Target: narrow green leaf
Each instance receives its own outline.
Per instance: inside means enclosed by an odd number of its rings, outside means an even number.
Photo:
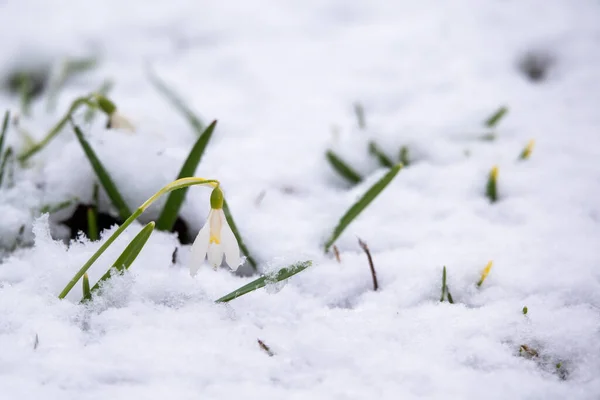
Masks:
[[[488,179],[486,186],[486,195],[492,204],[498,200],[497,186],[498,167],[494,166],[491,170],[489,174]]]
[[[401,163],[406,167],[408,167],[410,164],[409,151],[407,146],[402,146],[400,150],[400,156],[399,158]]]
[[[12,159],[13,153],[12,147],[8,147],[4,153],[3,158],[2,156],[2,161],[0,164],[0,186],[2,185],[5,173],[6,168],[9,161]]]
[[[62,210],[68,207],[74,203],[74,202],[79,200],[76,197],[71,199],[63,201],[57,204],[51,204],[43,206],[40,210],[41,215],[42,214],[47,213],[51,214]]]
[[[454,304],[454,302],[451,294],[448,287],[446,287],[446,289],[448,301],[450,304]]]
[[[82,283],[83,289],[83,297],[81,301],[82,302],[86,301],[91,299],[91,293],[89,279],[89,278],[86,272],[83,277]]]
[[[230,210],[228,205],[225,199],[223,205],[223,210],[227,221],[238,242],[239,247],[242,252],[246,257],[246,259],[250,264],[255,271],[257,271],[257,264],[254,258],[250,254],[244,242],[234,221]]]
[[[213,121],[200,136],[193,147],[183,165],[180,171],[177,179],[179,179],[193,176],[195,172],[215,128],[217,121]],[[174,191],[170,193],[159,217],[157,221],[157,229],[164,231],[171,231],[174,225],[187,193],[187,188],[179,191]]]
[[[20,88],[19,88],[21,103],[21,111],[22,115],[26,116],[30,116],[30,107],[32,95],[32,90],[33,84],[30,76],[26,74],[22,74],[20,77]]]
[[[527,315],[528,311],[528,310],[527,306],[524,306],[522,310],[523,315]]]
[[[223,302],[227,302],[263,287],[270,283],[276,283],[284,280],[304,270],[312,265],[312,261],[305,261],[303,262],[299,262],[288,267],[283,268],[270,276],[263,276],[216,300],[217,303]]]
[[[168,87],[168,85],[152,72],[148,73],[150,81],[159,92],[164,95],[174,108],[183,114],[198,134],[201,134],[204,130],[204,123],[196,116],[175,91]]]
[[[444,302],[444,298],[445,296],[450,304],[454,304],[454,302],[448,286],[446,281],[447,275],[446,266],[443,267],[442,286],[442,292],[440,302]]]
[[[6,133],[8,129],[8,126],[10,118],[10,112],[7,110],[5,113],[0,134],[0,154],[2,154]]]
[[[508,112],[508,108],[504,106],[502,106],[483,123],[488,127],[491,128],[495,127],[506,114]]]
[[[325,242],[325,252],[327,252],[331,246],[337,239],[351,222],[378,196],[393,179],[402,168],[402,164],[397,164],[369,189],[341,218],[338,224],[335,228],[330,238]]]
[[[519,156],[519,160],[527,160],[530,156],[534,146],[535,142],[533,139],[531,140],[530,140],[522,151]]]
[[[121,273],[128,269],[135,260],[145,245],[152,233],[155,225],[155,222],[150,222],[142,228],[142,230],[135,236],[111,267],[99,280],[91,289],[90,293],[92,293],[99,289],[100,285],[111,277],[114,271]],[[84,276],[88,274],[84,274]]]
[[[446,268],[444,265],[443,269],[442,282],[442,286],[440,302],[443,302],[445,297],[446,291]]]
[[[109,80],[105,80],[95,93],[105,97],[109,94],[113,87],[113,82]],[[97,109],[93,107],[89,107],[85,112],[83,118],[86,123],[91,123],[94,119],[97,113]]]
[[[393,168],[394,164],[391,159],[387,157],[387,156],[378,146],[374,141],[370,141],[372,142],[369,142],[369,153],[377,158],[381,166],[388,168]]]
[[[329,150],[326,153],[326,157],[329,162],[335,171],[351,183],[356,184],[363,180],[362,176],[354,170],[336,154],[333,151]]]
[[[85,138],[79,127],[72,122],[72,125],[76,135],[87,157],[99,180],[113,204],[117,208],[119,215],[122,220],[126,220],[131,214],[129,209],[109,174],[100,161],[90,145]]]
[[[98,241],[99,235],[97,221],[97,213],[95,207],[91,206],[92,207],[88,207],[87,212],[88,235],[88,236],[91,241]]]

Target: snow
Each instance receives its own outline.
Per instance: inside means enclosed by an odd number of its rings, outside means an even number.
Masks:
[[[134,134],[104,129],[103,115],[82,128],[132,209],[175,178],[196,137],[183,118],[148,83],[148,67],[179,92],[206,123],[218,118],[216,130],[196,176],[219,179],[245,242],[267,272],[310,258],[315,264],[280,287],[256,291],[224,305],[213,301],[252,280],[206,266],[192,279],[186,264],[190,251],[172,234],[155,231],[127,274],[111,279],[91,304],[79,305],[80,284],[62,301],[56,295],[116,227],[104,232],[99,242],[61,240],[69,235],[58,222],[72,213],[75,205],[50,216],[40,216],[41,207],[77,197],[82,204],[91,201],[95,176],[71,130],[67,129],[23,169],[15,169],[15,186],[0,189],[0,240],[5,256],[0,267],[0,391],[6,399],[246,398],[333,399],[401,398],[410,399],[595,399],[600,397],[600,254],[600,182],[598,129],[600,125],[600,4],[592,0],[417,1],[195,2],[102,1],[56,2],[32,0],[0,2],[0,77],[19,66],[54,62],[62,57],[99,55],[101,67],[71,81],[60,93],[55,113],[46,113],[45,98],[32,103],[32,118],[21,117],[20,126],[38,140],[57,122],[74,98],[94,90],[108,77],[116,83],[110,97],[139,130]],[[406,144],[414,159],[337,241],[342,263],[323,253],[323,244],[344,211],[386,172],[368,155],[367,144],[372,138],[392,157]],[[101,276],[145,223],[157,217],[161,203],[147,211],[89,270],[91,283]],[[209,212],[208,189],[191,187],[181,214],[196,234]],[[325,162],[324,151],[332,147],[367,178],[351,188]],[[533,83],[518,68],[527,53],[552,60],[545,79]],[[490,131],[481,123],[502,104],[510,108],[491,142],[477,139]],[[488,174],[494,164],[499,166],[499,201],[491,205],[483,194]],[[369,244],[381,289],[374,293],[366,256],[357,244],[357,236]],[[357,100],[365,106],[367,130],[359,130],[351,110]],[[439,303],[443,265],[455,304]],[[0,109],[19,110],[19,99],[0,93]],[[21,151],[26,143],[13,127],[7,137],[8,143]],[[518,155],[531,138],[537,141],[529,160],[517,162]],[[495,265],[481,288],[474,286],[489,259]],[[539,353],[534,359],[518,352],[523,344]],[[260,338],[275,354],[271,357],[258,346]],[[18,235],[26,246],[10,251]],[[110,200],[102,193],[101,206],[106,212]]]

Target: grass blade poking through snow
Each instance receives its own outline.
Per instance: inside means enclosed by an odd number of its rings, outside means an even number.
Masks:
[[[369,142],[369,153],[375,157],[376,157],[381,166],[388,168],[392,168],[394,165],[390,158],[388,158],[386,154],[382,151],[374,141],[370,141],[372,142]]]
[[[480,287],[482,287],[481,286],[489,274],[491,270],[493,265],[493,261],[489,261],[488,263],[482,272],[480,280],[477,282],[477,286]]]
[[[89,206],[87,209],[88,238],[92,241],[98,240],[99,235],[97,221],[97,214],[95,206]]]
[[[440,302],[443,302],[446,297],[448,301],[448,302],[452,304],[454,303],[452,296],[449,291],[446,280],[447,276],[447,273],[445,265],[443,268],[442,283],[442,291],[441,295]]]
[[[163,195],[172,191],[195,185],[207,185],[213,188],[217,186],[219,182],[213,179],[205,179],[194,177],[185,178],[172,182],[165,186],[153,195],[140,206],[136,209],[134,213],[130,215],[100,247],[81,268],[67,284],[57,298],[63,299],[93,264],[106,250],[126,229],[130,224],[134,221],[154,202]]]
[[[180,171],[177,179],[179,179],[193,176],[201,159],[203,154],[215,128],[217,121],[213,121],[204,131],[197,140],[184,163]],[[159,217],[157,221],[157,229],[163,231],[171,231],[176,220],[187,193],[187,189],[176,191],[170,193]]]
[[[154,230],[155,222],[151,222],[146,225],[141,230],[128,245],[112,266],[99,280],[90,290],[90,294],[98,290],[101,284],[112,276],[114,269],[120,273],[121,273],[128,269],[135,260],[145,245]],[[81,301],[87,300],[84,297]],[[84,274],[85,277],[88,274]]]
[[[255,271],[257,271],[257,264],[254,258],[250,254],[247,247],[243,241],[238,229],[234,221],[230,209],[225,199],[223,205],[223,210],[227,221],[238,242],[239,247],[242,252],[246,257],[246,259],[250,264]]]
[[[492,204],[498,200],[497,186],[498,166],[494,166],[491,170],[489,174],[488,179],[486,186],[486,195]]]
[[[83,276],[82,282],[83,290],[83,297],[81,301],[82,302],[87,301],[91,299],[91,294],[89,280],[87,273]]]
[[[2,126],[0,134],[0,154],[2,154],[6,133],[8,129],[8,126],[10,118],[10,112],[7,110],[4,115]]]
[[[483,123],[489,128],[494,128],[501,120],[506,114],[508,112],[508,108],[504,106],[502,106]]]
[[[535,142],[534,140],[530,140],[520,154],[519,159],[520,160],[527,160],[530,156],[534,146]]]
[[[393,179],[402,168],[402,164],[397,164],[369,189],[341,218],[338,224],[335,228],[332,234],[325,244],[325,252],[328,252],[329,249],[350,223],[375,199]]]
[[[410,164],[409,151],[407,146],[402,146],[400,150],[400,154],[399,156],[400,162],[405,166],[403,167],[408,167]]]
[[[73,128],[78,139],[87,157],[99,180],[113,204],[117,208],[119,215],[122,220],[126,220],[131,213],[128,207],[113,181],[112,179],[87,141],[78,126],[72,123]]]
[[[13,156],[13,152],[12,147],[8,147],[6,151],[4,152],[1,163],[0,164],[0,186],[2,185],[4,178],[6,168],[9,160],[11,160]]]
[[[216,300],[217,303],[227,302],[259,289],[270,283],[276,283],[284,280],[304,270],[312,265],[312,261],[305,261],[303,262],[299,262],[288,267],[283,268],[272,275],[268,276],[263,276]]]
[[[360,183],[363,179],[362,176],[353,169],[336,154],[333,151],[329,150],[326,153],[326,157],[330,164],[336,172],[351,183],[354,184]]]
[[[172,106],[182,113],[198,134],[201,134],[204,130],[204,124],[191,110],[185,103],[178,94],[168,87],[166,83],[153,73],[149,72],[148,74],[150,81],[158,91],[168,99]]]

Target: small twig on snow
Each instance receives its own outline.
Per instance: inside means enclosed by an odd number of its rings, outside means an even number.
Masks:
[[[374,266],[371,254],[366,243],[364,242],[359,238],[358,239],[359,244],[366,254],[367,256],[371,272],[373,281],[373,290],[376,291],[378,290],[378,283]]]
[[[336,245],[334,245],[332,246],[335,257],[339,264],[340,262],[341,264],[341,260],[339,251]]]

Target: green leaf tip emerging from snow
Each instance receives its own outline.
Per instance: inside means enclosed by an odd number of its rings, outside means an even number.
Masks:
[[[341,218],[338,224],[335,228],[332,234],[325,244],[325,252],[328,252],[329,249],[346,228],[388,185],[402,168],[402,164],[398,164],[393,167],[362,196]]]
[[[490,128],[494,128],[508,112],[508,108],[504,106],[502,106],[484,122],[485,126],[486,126]]]
[[[149,70],[148,74],[150,81],[157,90],[166,97],[173,107],[183,114],[190,124],[199,135],[204,131],[205,124],[196,116],[175,91],[168,87],[168,85],[156,75]]]
[[[213,121],[204,131],[197,140],[184,163],[180,171],[177,179],[179,179],[193,176],[202,157],[216,125],[217,121]],[[159,217],[157,221],[157,229],[164,231],[171,231],[176,220],[187,193],[187,188],[179,191],[174,191],[170,193]]]
[[[312,266],[312,261],[299,262],[288,267],[283,268],[274,274],[260,277],[253,281],[220,298],[215,302],[219,303],[228,302],[249,293],[261,288],[271,283],[276,283],[287,279]]]
[[[375,157],[376,157],[380,165],[387,168],[391,168],[395,165],[394,164],[390,158],[384,153],[374,141],[369,142],[369,153]]]
[[[132,240],[117,259],[112,266],[99,280],[90,290],[90,299],[92,293],[98,290],[102,283],[110,278],[115,270],[121,273],[128,269],[135,260],[143,248],[153,232],[155,226],[155,222],[150,222],[141,229],[141,230]],[[86,301],[85,295],[81,302]],[[84,280],[87,275],[88,274],[84,274]]]
[[[494,166],[490,171],[488,176],[488,180],[486,186],[486,195],[492,204],[498,200],[497,180],[498,176],[498,167]]]
[[[126,220],[131,213],[128,207],[109,174],[86,139],[78,126],[72,123],[73,128],[86,156],[87,157],[99,180],[111,201],[118,211],[119,215],[122,220]]]
[[[454,304],[454,302],[451,294],[447,285],[447,273],[446,266],[443,267],[442,284],[442,290],[440,302],[443,302],[446,297],[448,299],[447,300],[450,304]]]
[[[326,151],[326,157],[333,169],[346,180],[353,184],[358,184],[363,180],[362,176],[358,173],[337,155],[337,154],[330,150]]]

